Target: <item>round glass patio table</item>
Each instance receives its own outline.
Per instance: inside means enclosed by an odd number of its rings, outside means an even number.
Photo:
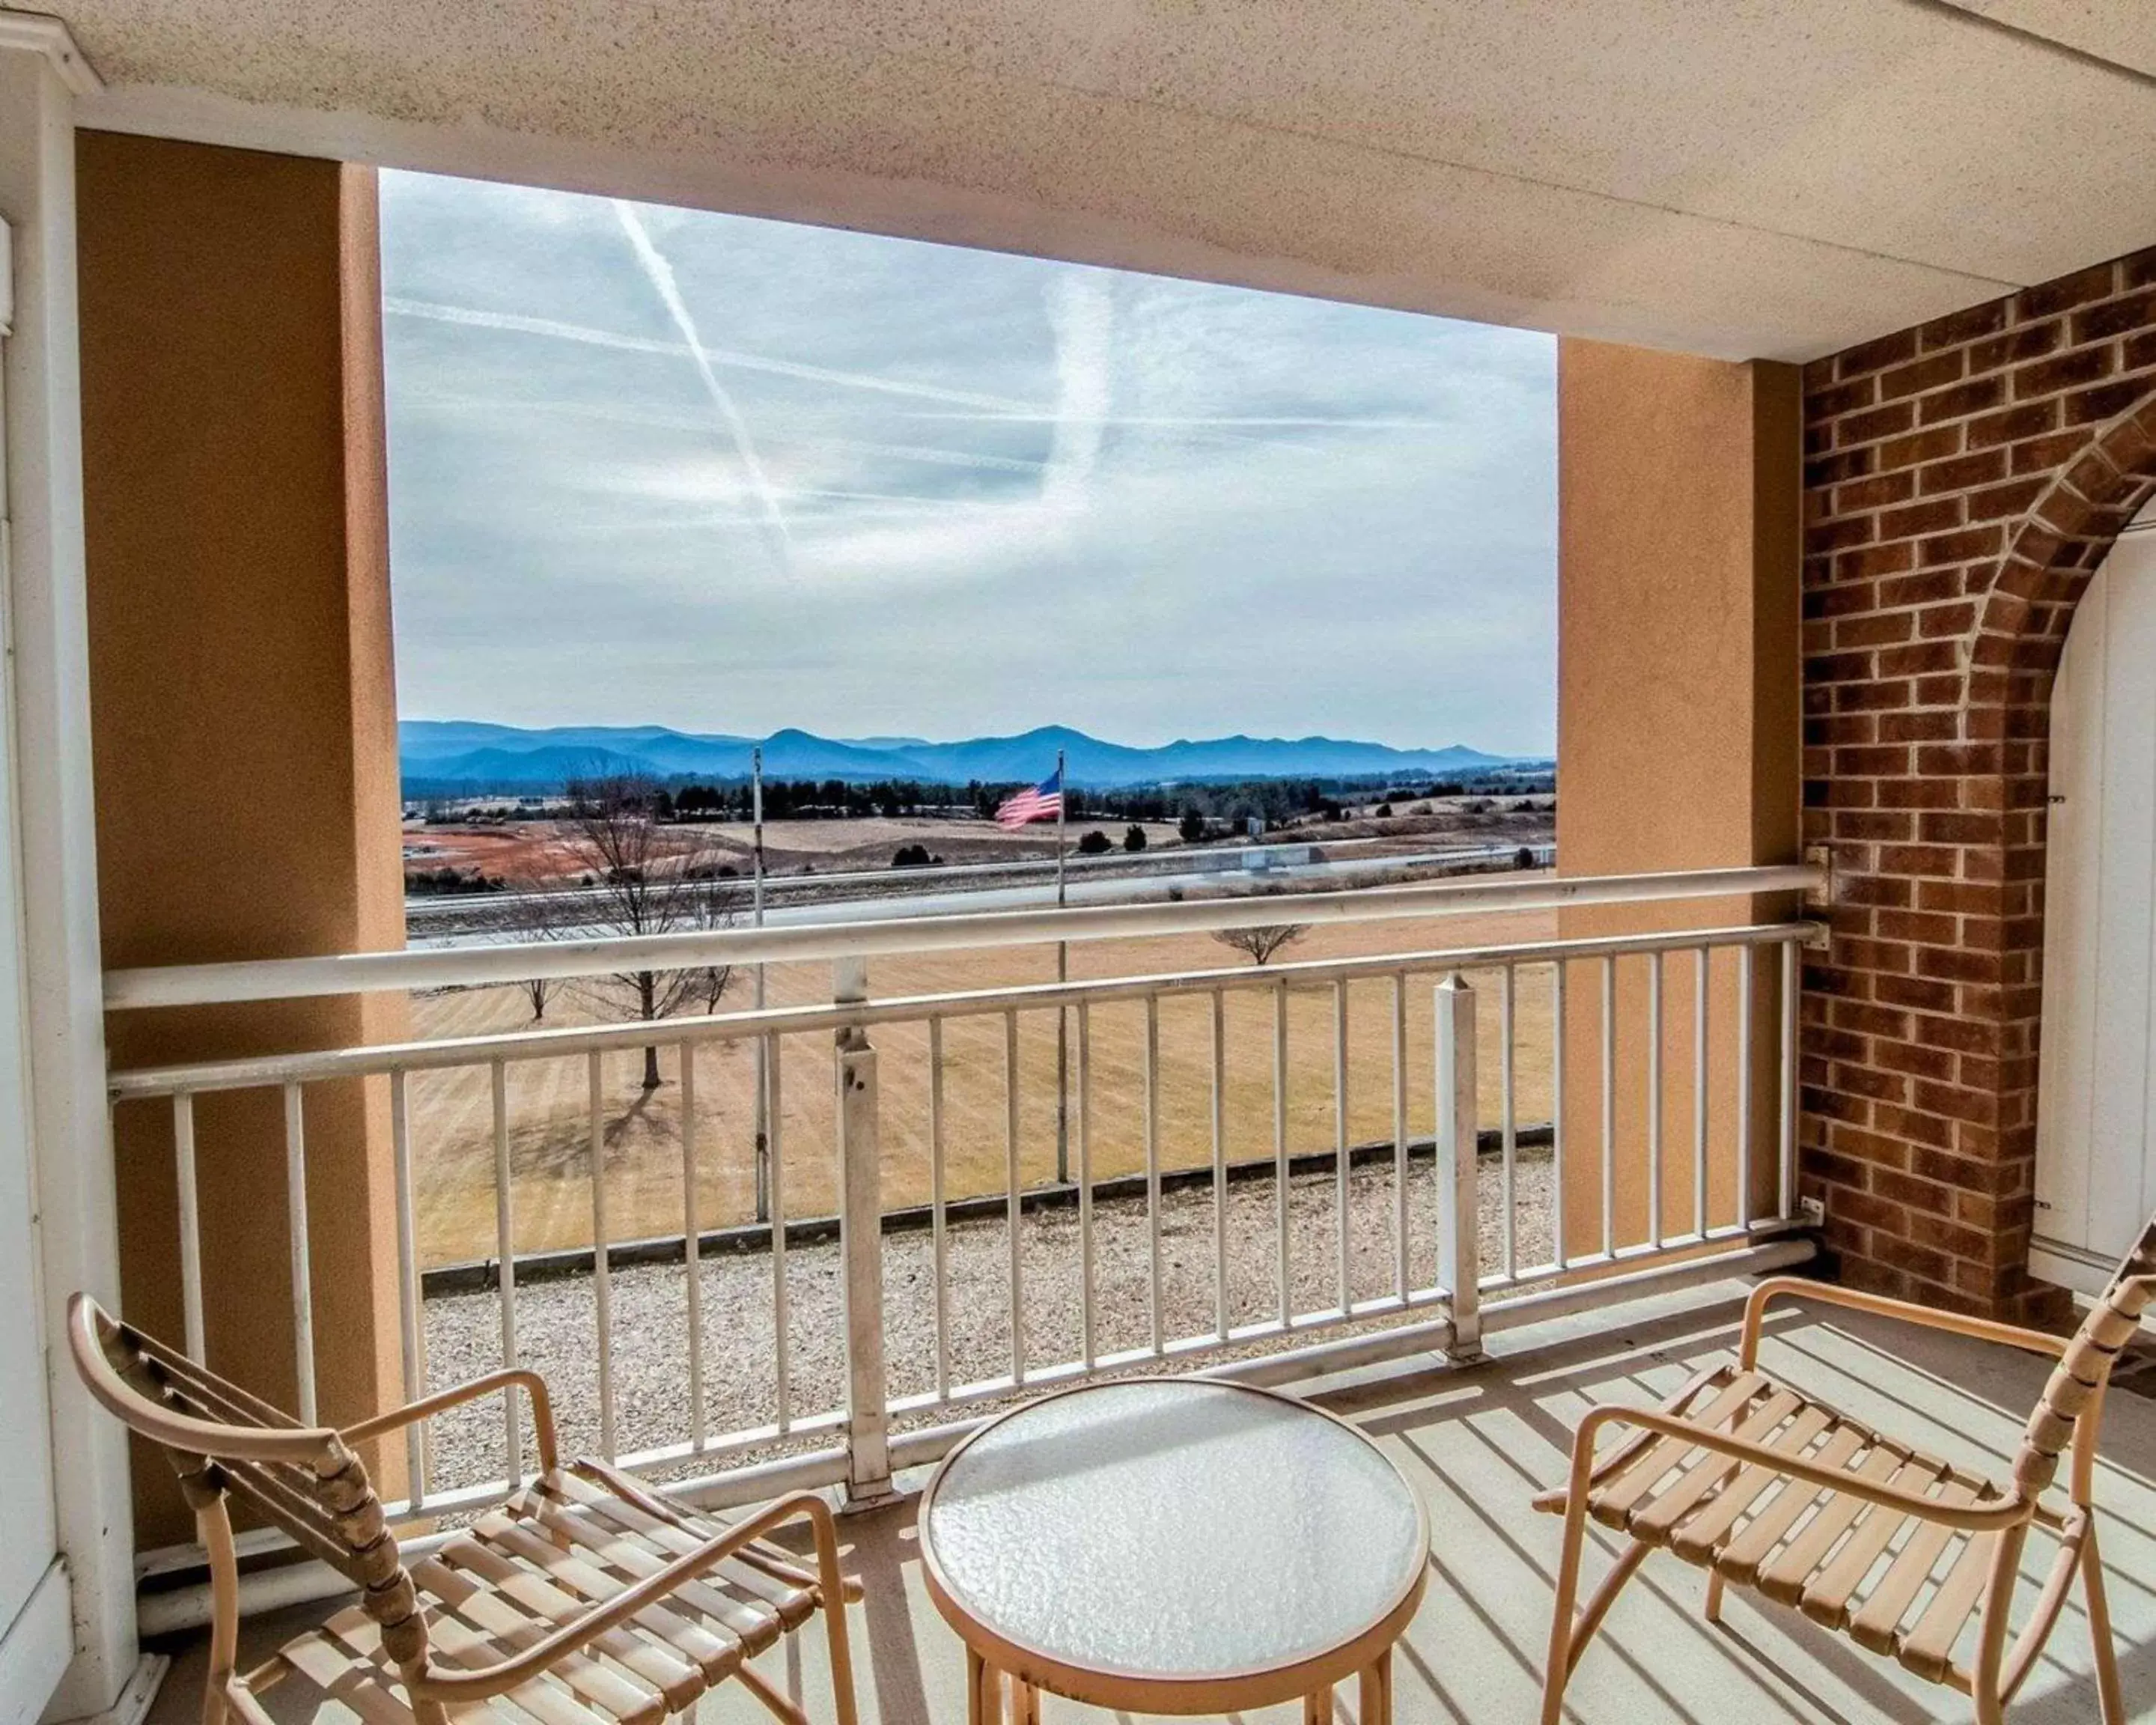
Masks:
[[[1173,1714],[1224,1712],[1304,1697],[1306,1719],[1329,1720],[1332,1686],[1353,1673],[1361,1682],[1360,1725],[1389,1725],[1392,1646],[1414,1613],[1424,1587],[1429,1531],[1421,1502],[1387,1455],[1355,1427],[1291,1397],[1248,1386],[1209,1380],[1144,1378],[1089,1385],[1050,1395],[993,1420],[948,1455],[924,1492],[916,1522],[930,1596],[968,1648],[968,1718],[976,1725],[1000,1718],[1006,1678],[1015,1720],[1037,1717],[1038,1689],[1106,1707]]]

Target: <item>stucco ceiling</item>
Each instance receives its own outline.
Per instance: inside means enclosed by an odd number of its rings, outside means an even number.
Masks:
[[[1805,357],[2156,241],[2156,0],[63,0],[59,8],[108,89],[84,104],[85,122],[786,216],[1372,301],[1732,357]]]

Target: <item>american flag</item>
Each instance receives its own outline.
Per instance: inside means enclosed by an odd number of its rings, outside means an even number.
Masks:
[[[1000,826],[1014,829],[1040,819],[1060,817],[1063,807],[1061,768],[1036,786],[1018,792],[998,806],[994,817]]]

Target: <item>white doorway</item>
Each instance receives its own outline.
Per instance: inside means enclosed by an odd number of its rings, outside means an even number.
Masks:
[[[2053,693],[2051,721],[2049,825],[2032,1274],[2085,1292],[2096,1293],[2156,1206],[2156,506],[2151,506],[2121,536],[2093,579],[2071,623]]]

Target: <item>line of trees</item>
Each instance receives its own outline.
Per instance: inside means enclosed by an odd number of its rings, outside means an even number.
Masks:
[[[1193,814],[1209,825],[1238,828],[1253,816],[1270,824],[1313,814],[1341,815],[1350,804],[1471,794],[1530,793],[1552,788],[1548,778],[1525,778],[1517,775],[1479,775],[1471,778],[1419,780],[1288,778],[1103,788],[1069,785],[1065,792],[1067,821],[1178,822]],[[767,819],[897,818],[926,814],[987,818],[1024,783],[974,780],[963,786],[904,778],[865,782],[767,778],[762,788]],[[752,792],[747,781],[654,783],[654,803],[660,819],[687,822],[747,821],[752,814]]]

